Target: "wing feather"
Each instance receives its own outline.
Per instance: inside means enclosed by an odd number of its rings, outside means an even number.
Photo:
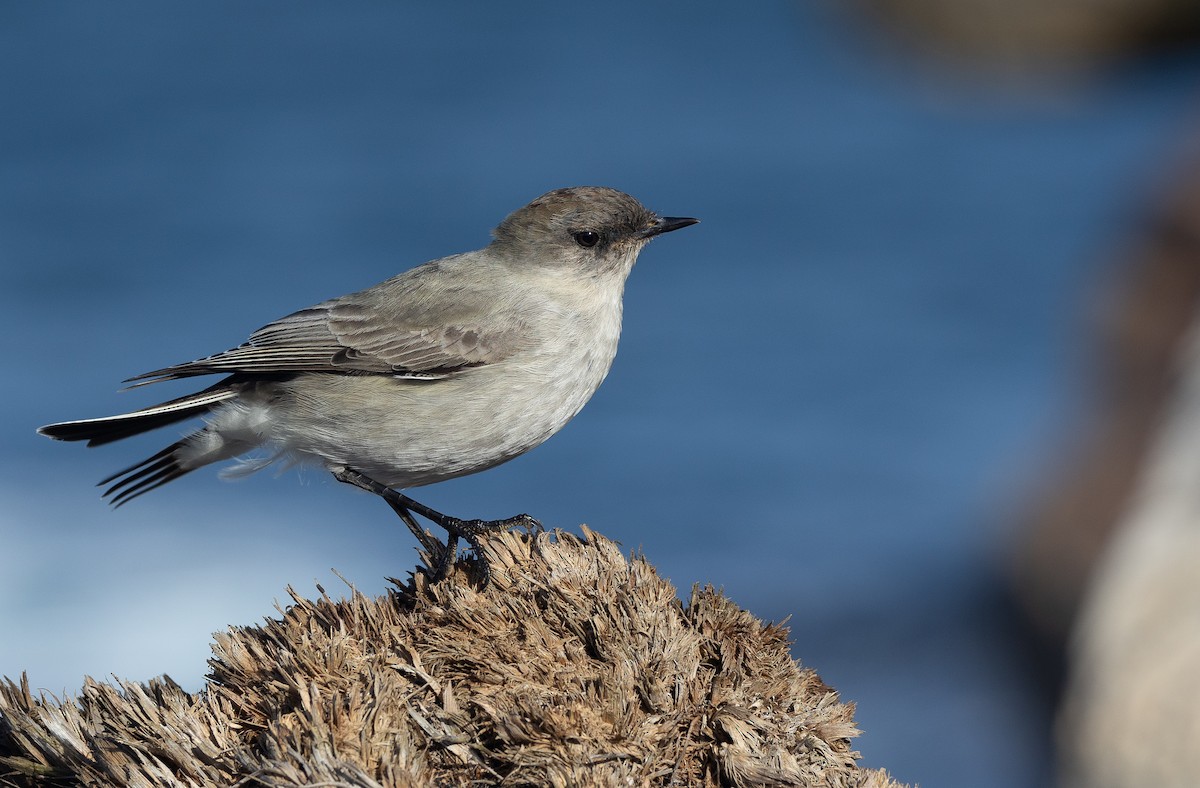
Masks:
[[[128,380],[137,386],[184,377],[216,373],[276,374],[307,371],[407,375],[425,378],[445,377],[466,368],[493,363],[509,356],[525,344],[527,328],[522,320],[495,320],[494,299],[478,293],[472,298],[462,298],[464,287],[443,287],[434,293],[423,285],[429,279],[413,275],[419,268],[370,289],[344,296],[292,313],[255,331],[243,345],[208,357],[148,372]],[[509,326],[501,331],[494,328],[496,324]]]

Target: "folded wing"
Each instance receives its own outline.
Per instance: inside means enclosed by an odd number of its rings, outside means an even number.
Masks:
[[[293,313],[254,332],[245,344],[212,356],[148,372],[129,379],[136,386],[185,377],[216,373],[279,374],[300,372],[369,373],[428,378],[445,377],[466,368],[493,363],[511,355],[525,343],[525,324],[518,320],[489,321],[493,326],[485,329],[480,315],[463,315],[435,326],[390,305],[387,291],[371,290],[346,296]]]

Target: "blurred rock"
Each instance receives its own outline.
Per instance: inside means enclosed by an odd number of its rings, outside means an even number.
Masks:
[[[1060,715],[1059,738],[1063,785],[1077,787],[1194,786],[1200,773],[1200,309],[1200,156],[1180,171],[1178,184],[1155,216],[1101,315],[1094,408],[1079,426],[1079,437],[1048,479],[1013,563],[1014,586],[1027,614],[1051,649],[1065,653],[1066,692]]]
[[[493,581],[480,590],[470,562],[457,563],[448,578],[431,586],[422,573],[382,598],[304,599],[289,590],[294,603],[276,621],[217,634],[208,686],[197,695],[187,694],[167,678],[146,683],[86,684],[79,698],[62,701],[32,694],[26,682],[0,684],[0,785],[183,786],[251,784],[265,786],[537,785],[856,786],[897,787],[883,771],[859,769],[849,741],[858,734],[851,706],[790,656],[786,628],[764,624],[710,588],[694,589],[687,603],[642,560],[627,561],[617,545],[584,528],[585,537],[503,534],[487,541]]]
[[[919,46],[943,55],[985,66],[994,66],[1018,71],[1054,64],[1093,64],[1115,57],[1196,42],[1200,37],[1200,5],[1194,0],[860,0],[860,6],[872,10],[886,25]]]
[[[1096,573],[1077,627],[1069,664],[1068,690],[1060,721],[1064,785],[1082,788],[1186,788],[1200,781],[1200,318],[1196,319],[1182,361],[1184,375],[1138,486]]]
[[[1175,360],[1180,339],[1193,316],[1200,293],[1200,174],[1172,200],[1151,232],[1100,313],[1092,414],[1083,420],[1074,444],[1050,473],[1013,562],[1016,591],[1030,619],[1051,648],[1060,651],[1071,628],[1091,572],[1121,514],[1125,511],[1176,376]]]
[[[1140,244],[1133,250],[1096,314],[1090,410],[1077,426],[1075,438],[1049,470],[1012,561],[1013,588],[1029,620],[1052,652],[1061,653],[1072,628],[1092,572],[1130,500],[1178,377],[1178,356],[1181,343],[1200,302],[1200,165],[1184,169],[1178,184],[1154,213]]]

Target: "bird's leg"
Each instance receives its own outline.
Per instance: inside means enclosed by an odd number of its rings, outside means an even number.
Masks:
[[[438,512],[350,468],[342,468],[332,473],[336,479],[376,494],[383,498],[406,524],[431,556],[437,556],[433,576],[435,580],[444,576],[454,559],[458,541],[461,537],[474,550],[482,568],[484,585],[489,581],[490,571],[485,554],[480,545],[480,537],[489,532],[505,530],[520,526],[532,531],[541,531],[542,525],[527,513],[500,520],[464,520]],[[414,512],[445,529],[448,535],[446,547],[442,547],[441,543],[419,527],[412,515]]]
[[[440,542],[419,527],[411,512],[398,501],[395,497],[404,497],[390,488],[385,488],[381,496],[401,518],[410,529],[418,538],[426,552],[437,563],[433,568],[432,579],[437,580],[445,576],[453,562],[456,555],[459,538],[457,534],[448,532],[447,541],[444,548]]]
[[[386,487],[370,477],[361,474],[357,471],[349,468],[334,471],[334,479],[375,494],[384,499],[404,522],[428,554],[438,557],[448,550],[453,554],[452,548],[457,547],[453,541],[444,546],[437,540],[418,525],[413,517],[413,513],[409,511],[402,501],[403,496],[390,487]],[[446,564],[443,558],[439,560],[439,565]]]

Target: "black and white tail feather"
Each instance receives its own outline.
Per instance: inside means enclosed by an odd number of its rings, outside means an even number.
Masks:
[[[106,417],[69,421],[45,426],[38,429],[38,433],[62,441],[86,441],[89,447],[99,446],[192,418],[205,415],[215,406],[238,396],[241,386],[232,376],[207,389],[153,406],[128,413]],[[185,467],[180,460],[183,448],[192,440],[190,436],[174,443],[150,457],[101,480],[97,486],[109,485],[103,494],[115,508],[137,497],[184,475],[199,466]]]

